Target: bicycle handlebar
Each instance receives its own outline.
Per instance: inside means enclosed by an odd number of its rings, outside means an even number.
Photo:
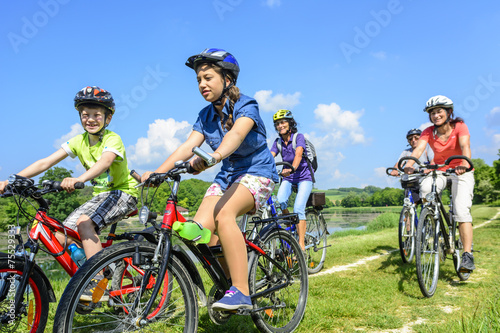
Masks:
[[[286,162],[282,161],[280,162],[276,162],[276,166],[278,166],[282,165],[288,167],[292,170],[291,173],[292,175],[296,170],[291,163]],[[281,176],[281,170],[279,173],[279,176]]]
[[[468,157],[461,155],[455,155],[450,157],[446,160],[444,164],[421,164],[419,160],[416,158],[412,156],[406,156],[401,158],[398,162],[398,168],[399,170],[404,172],[404,170],[402,166],[402,162],[406,160],[412,160],[421,168],[423,168],[431,170],[436,170],[442,167],[447,166],[449,165],[452,160],[461,159],[462,159],[466,160],[469,164],[469,168],[466,169],[466,173],[467,172],[471,171],[474,167],[472,162]],[[445,172],[454,172],[454,169],[449,169]]]
[[[388,167],[390,168],[386,168],[386,173],[388,176],[392,176],[391,173],[391,171],[396,170],[394,171],[398,171],[398,175],[400,173],[400,169],[399,171],[398,169],[393,167]]]

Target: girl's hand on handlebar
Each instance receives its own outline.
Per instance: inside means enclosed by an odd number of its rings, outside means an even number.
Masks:
[[[292,170],[290,169],[285,168],[281,171],[281,175],[284,177],[288,177],[292,172]]]
[[[70,177],[63,179],[63,181],[61,183],[61,188],[67,192],[70,193],[74,191],[75,191],[75,184],[83,181],[78,178],[75,178]]]
[[[399,176],[399,174],[398,170],[392,170],[390,173],[391,176],[395,176],[395,177]]]
[[[193,173],[193,175],[196,175],[209,168],[204,160],[198,156],[195,156],[194,158],[190,160],[190,164],[196,172]],[[214,158],[216,157],[211,154],[209,155],[213,156]]]

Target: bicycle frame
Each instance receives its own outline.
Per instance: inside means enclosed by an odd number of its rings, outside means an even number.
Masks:
[[[46,247],[48,251],[70,276],[74,275],[78,269],[77,265],[55,236],[55,232],[59,232],[63,233],[77,242],[81,242],[80,235],[75,231],[63,225],[55,219],[47,215],[48,205],[41,195],[38,197],[31,197],[40,204],[33,221],[32,226],[28,233],[28,241],[24,244],[21,236],[19,232],[15,236],[22,250],[18,249],[15,254],[16,258],[24,259],[25,263],[24,271],[15,296],[14,306],[14,310],[17,315],[23,302],[23,295],[32,271],[35,269],[40,271],[47,287],[48,292],[49,302],[56,302],[55,294],[49,280],[40,268],[36,265],[35,258],[39,250],[41,242]],[[116,223],[111,228],[108,239],[102,246],[106,247],[111,245],[115,237]],[[127,216],[131,216],[135,214],[134,212]],[[29,253],[25,250],[30,249]]]
[[[446,251],[447,254],[452,254],[455,249],[455,243],[453,239],[455,235],[453,235],[448,231],[451,226],[456,224],[452,215],[453,211],[453,202],[452,197],[450,192],[450,198],[449,209],[447,213],[442,203],[441,194],[438,194],[436,184],[437,174],[436,170],[433,170],[432,173],[433,182],[431,187],[431,191],[430,193],[434,194],[434,200],[428,202],[424,204],[424,207],[430,208],[434,211],[434,215],[436,220],[439,224],[439,229],[443,237]],[[446,223],[442,223],[444,219]]]

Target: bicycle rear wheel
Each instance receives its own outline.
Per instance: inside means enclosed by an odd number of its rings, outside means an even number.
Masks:
[[[399,244],[400,252],[403,263],[410,263],[413,259],[414,254],[415,250],[415,236],[411,231],[416,229],[412,224],[414,224],[414,220],[416,211],[409,207],[403,207],[400,215],[398,233]]]
[[[191,278],[180,261],[175,255],[171,256],[169,265],[160,290],[150,311],[143,322],[138,322],[151,295],[156,283],[161,259],[156,263],[152,260],[156,246],[150,243],[134,241],[117,244],[107,248],[92,257],[81,267],[70,281],[61,298],[54,320],[54,332],[88,332],[89,330],[103,332],[160,331],[168,331],[193,332],[197,330],[198,314],[198,305]],[[92,280],[102,281],[107,278],[103,287],[109,291],[100,299],[94,299],[90,301],[82,301],[81,296],[88,287]],[[144,259],[143,264],[138,266],[132,265],[132,259],[136,251],[136,247]],[[93,292],[92,299],[97,294]],[[97,290],[101,283],[97,283]]]
[[[0,332],[21,332],[40,333],[44,332],[48,316],[49,308],[49,298],[47,288],[43,279],[40,275],[37,270],[33,271],[28,281],[28,285],[23,295],[24,299],[23,303],[24,311],[17,315],[11,312],[16,293],[22,278],[25,263],[23,260],[2,258],[0,261],[0,321]]]
[[[309,275],[319,272],[322,268],[326,259],[327,243],[327,227],[322,215],[318,213],[315,209],[308,209],[306,212],[306,232],[304,242],[305,242],[306,262]]]
[[[280,229],[275,229],[262,239],[259,245],[269,257],[277,261],[274,263],[263,255],[257,255],[251,260],[250,269],[249,285],[251,295],[262,293],[259,297],[252,299],[254,306],[254,311],[251,316],[258,329],[263,332],[292,332],[297,328],[304,315],[306,307],[308,294],[308,275],[304,256],[302,254],[300,246],[294,237],[290,232]],[[283,268],[285,272],[281,271],[277,265]]]
[[[434,217],[434,213],[426,208],[424,208],[421,213],[417,228],[416,261],[416,269],[419,286],[424,296],[428,297],[432,297],[436,291],[439,273],[439,267],[440,263],[439,258],[439,239],[440,233],[438,229],[438,224]]]

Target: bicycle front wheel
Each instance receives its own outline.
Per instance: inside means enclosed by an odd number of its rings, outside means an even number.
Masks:
[[[400,252],[403,263],[410,263],[413,259],[415,247],[415,238],[412,232],[416,228],[411,224],[414,223],[415,214],[416,214],[415,210],[409,207],[404,207],[400,215],[398,233],[399,244]]]
[[[23,301],[21,313],[15,314],[13,307],[16,293],[23,275],[23,269],[25,264],[24,260],[14,259],[8,259],[5,257],[0,260],[0,332],[21,332],[40,333],[44,332],[48,316],[49,308],[49,300],[47,288],[43,279],[40,275],[37,270],[33,271],[29,279],[23,295]]]
[[[306,213],[306,232],[304,242],[305,242],[306,262],[309,275],[319,272],[322,268],[326,259],[327,243],[327,227],[325,222],[323,216],[314,209],[309,209]]]
[[[259,245],[274,262],[262,255],[255,256],[250,265],[250,277],[249,284],[251,296],[257,293],[261,296],[253,298],[254,310],[251,316],[258,329],[263,332],[292,332],[297,328],[304,315],[306,307],[308,294],[308,275],[305,260],[299,244],[290,232],[280,229],[275,229],[262,239]]]
[[[416,261],[416,269],[419,286],[424,296],[428,297],[432,297],[436,291],[439,273],[439,267],[440,263],[439,258],[439,238],[440,234],[438,228],[438,224],[434,217],[434,213],[426,208],[424,208],[421,213],[417,228]]]
[[[54,320],[54,332],[81,332],[96,331],[103,332],[160,331],[193,332],[197,330],[198,314],[198,305],[191,278],[178,258],[172,254],[161,288],[149,313],[145,314],[145,307],[151,297],[157,280],[161,259],[157,262],[153,261],[156,246],[146,242],[133,241],[116,244],[103,250],[92,257],[81,267],[70,281],[61,298]],[[142,255],[142,262],[137,266],[133,264],[133,256],[138,252]],[[99,288],[105,292],[98,293]],[[145,319],[139,320],[144,315]]]

